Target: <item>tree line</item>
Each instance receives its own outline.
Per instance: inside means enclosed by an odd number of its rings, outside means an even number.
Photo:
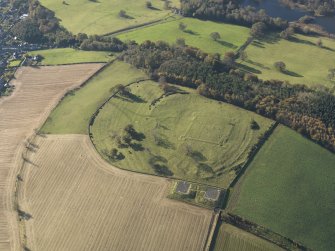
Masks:
[[[122,59],[138,68],[145,69],[150,76],[156,80],[163,78],[168,82],[197,89],[198,93],[207,97],[229,103],[255,112],[261,115],[275,120],[286,125],[332,151],[335,152],[335,97],[326,90],[314,89],[309,88],[304,85],[292,85],[285,81],[271,80],[264,81],[260,80],[254,75],[239,70],[234,64],[231,53],[226,54],[222,60],[219,54],[208,54],[194,47],[175,45],[171,46],[167,43],[162,41],[156,42],[147,41],[139,45],[135,44],[128,45],[128,49],[120,55]]]
[[[196,17],[196,18],[213,20],[218,21],[224,21],[250,26],[255,23],[260,22],[264,23],[268,28],[273,29],[278,29],[282,30],[288,27],[288,22],[280,18],[273,18],[267,15],[265,11],[263,10],[256,11],[252,6],[241,7],[241,0],[205,0],[207,1],[199,0],[181,0],[181,9],[185,16]]]
[[[282,0],[283,3],[291,7],[294,7],[303,8],[314,13],[314,15],[334,15],[335,13],[335,0]]]

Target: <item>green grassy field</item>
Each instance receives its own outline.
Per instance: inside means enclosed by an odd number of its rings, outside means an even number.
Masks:
[[[96,110],[110,95],[110,88],[118,84],[126,84],[140,78],[144,78],[147,76],[140,71],[123,62],[116,61],[105,69],[99,74],[92,79],[89,83],[82,88],[65,97],[57,107],[52,112],[41,130],[45,133],[60,134],[88,134],[87,129],[90,118]]]
[[[18,67],[20,64],[22,60],[18,59],[20,60],[14,60],[10,61],[9,65],[7,66],[12,67]]]
[[[141,43],[146,40],[158,41],[159,40],[166,41],[170,43],[175,43],[177,38],[184,38],[187,45],[190,45],[201,49],[209,53],[218,53],[223,54],[228,51],[232,51],[236,50],[247,41],[249,34],[249,29],[245,27],[209,21],[204,21],[192,18],[184,18],[182,19],[163,23],[139,29],[118,35],[119,38],[123,40],[134,40],[139,43]],[[213,40],[210,35],[213,32],[219,32],[221,37],[217,42]],[[186,31],[181,31],[179,28],[180,21],[181,22],[187,25]]]
[[[255,114],[227,104],[208,99],[197,94],[176,94],[157,100],[164,93],[156,82],[148,81],[148,82],[131,86],[132,99],[121,96],[114,97],[99,113],[92,128],[93,138],[99,152],[107,159],[110,152],[113,148],[117,148],[126,157],[114,164],[122,168],[146,173],[155,174],[154,165],[158,164],[166,167],[172,172],[174,177],[201,182],[226,188],[236,176],[234,169],[246,161],[248,153],[259,137],[270,127],[271,121]],[[132,124],[139,133],[143,133],[145,137],[143,141],[135,142],[140,146],[123,148],[119,147],[116,138],[124,134],[123,130],[127,124]],[[252,130],[249,125],[254,118],[260,126],[260,130]],[[158,101],[152,105],[153,100]]]
[[[283,249],[277,246],[254,235],[228,224],[223,223],[220,227],[212,251],[283,251]]]
[[[260,41],[257,40],[247,47],[246,51],[248,56],[247,62],[241,62],[246,66],[248,71],[258,74],[261,79],[277,79],[290,81],[290,82],[295,84],[299,83],[308,85],[309,86],[320,84],[329,87],[334,87],[335,83],[330,81],[327,77],[328,75],[328,70],[335,67],[335,41],[326,38],[322,38],[324,48],[321,48],[316,45],[318,38],[299,35],[295,35],[295,38],[290,41],[280,39],[279,41],[273,34],[273,37]],[[274,63],[278,61],[283,61],[286,65],[287,71],[286,73],[282,73],[275,69]]]
[[[171,14],[170,10],[164,10],[164,2],[160,0],[151,0],[152,4],[154,8],[150,9],[146,7],[146,1],[132,0],[99,0],[95,1],[83,0],[65,0],[66,4],[63,4],[63,1],[47,0],[40,0],[42,5],[55,12],[56,16],[61,20],[61,24],[74,34],[80,33],[95,34],[99,34],[99,35],[108,33],[131,26],[137,25],[163,18]],[[122,18],[118,16],[119,10],[125,10],[129,18]],[[179,1],[173,0],[171,4],[174,6],[179,4]]]
[[[111,52],[91,51],[87,51],[77,50],[70,48],[60,48],[58,49],[54,49],[34,51],[30,52],[29,55],[32,56],[40,55],[44,57],[44,58],[40,64],[43,65],[48,65],[69,64],[77,63],[94,62],[107,62],[112,60],[114,56],[109,56]]]
[[[332,250],[335,245],[335,199],[334,195],[335,187],[335,155],[306,139],[290,129],[282,126],[276,129],[274,133],[261,149],[249,167],[241,182],[235,189],[229,206],[233,212],[283,235],[300,242],[315,250]]]

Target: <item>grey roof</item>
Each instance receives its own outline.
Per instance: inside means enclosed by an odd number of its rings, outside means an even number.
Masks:
[[[220,189],[212,188],[207,188],[206,192],[205,193],[204,198],[207,199],[214,201],[217,201],[219,198],[221,191]]]
[[[188,182],[184,181],[179,181],[176,188],[176,192],[186,194],[188,194],[190,189],[190,184]]]

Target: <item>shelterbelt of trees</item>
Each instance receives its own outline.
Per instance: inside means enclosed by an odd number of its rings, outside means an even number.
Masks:
[[[175,84],[188,86],[197,89],[200,94],[213,99],[224,101],[255,112],[284,124],[290,127],[332,151],[335,152],[335,97],[326,90],[311,89],[303,85],[291,85],[287,82],[277,81],[278,80],[263,81],[259,80],[256,76],[244,73],[234,68],[234,64],[231,59],[232,55],[228,53],[222,60],[218,54],[214,55],[205,53],[198,49],[186,46],[171,46],[165,42],[153,42],[147,41],[140,45],[133,44],[128,46],[128,50],[122,54],[120,58],[138,68],[144,68],[152,78],[157,80],[162,79]]]
[[[273,29],[278,29],[282,30],[288,27],[288,22],[280,18],[273,18],[267,15],[264,10],[255,11],[255,9],[249,6],[247,7],[243,7],[240,5],[242,1],[240,0],[205,0],[207,1],[199,0],[181,0],[181,9],[186,16],[191,16],[203,19],[226,21],[239,24],[251,26],[253,24],[258,22],[262,22],[267,25],[268,28]]]

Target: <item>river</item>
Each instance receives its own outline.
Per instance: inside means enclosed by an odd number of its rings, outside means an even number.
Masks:
[[[259,10],[260,9],[264,9],[269,16],[274,17],[279,17],[286,20],[290,21],[294,21],[306,15],[310,15],[311,14],[307,12],[302,10],[295,9],[291,9],[288,7],[281,4],[279,0],[262,0],[258,1],[252,0],[245,0],[243,4],[243,6],[245,6],[249,5],[254,7]],[[317,24],[321,26],[327,31],[335,34],[335,16],[315,17],[314,24]]]

